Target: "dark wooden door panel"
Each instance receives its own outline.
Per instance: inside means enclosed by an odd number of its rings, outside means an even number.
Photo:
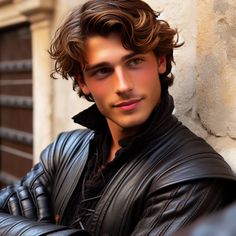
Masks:
[[[17,178],[19,178],[26,174],[26,169],[30,169],[32,165],[31,164],[31,160],[32,156],[30,156],[30,154],[11,148],[2,146],[2,152],[3,154],[1,159],[1,163],[2,171],[9,174],[9,176],[13,176]]]
[[[7,73],[3,71],[0,70],[0,81],[1,85],[19,85],[19,83],[22,84],[32,84],[32,75],[28,72],[15,72]],[[19,82],[23,81],[23,83],[21,83]]]
[[[19,108],[9,107],[3,108],[5,107],[2,108],[1,123],[2,125],[0,126],[11,129],[15,129],[19,131],[22,131],[30,133],[32,132],[32,110],[30,109]]]
[[[30,28],[29,24],[22,24],[0,30],[0,187],[15,181],[27,173],[26,172],[32,167],[33,137],[32,133],[33,129],[32,118],[33,107],[32,94],[32,73],[31,38]]]
[[[31,97],[32,95],[32,84],[30,80],[30,83],[27,83],[27,81],[23,81],[23,80],[18,82],[17,79],[16,81],[12,81],[12,84],[10,85],[6,83],[2,83],[3,85],[0,85],[1,91],[0,89],[0,94],[4,94],[20,96],[26,96]],[[22,83],[20,84],[22,85],[18,85],[18,83]],[[22,84],[23,82],[24,84],[23,86]],[[1,81],[0,83],[1,84]]]
[[[31,59],[32,58],[31,45],[31,34],[30,30],[29,25],[25,24],[26,25],[18,25],[6,28],[1,30],[0,35],[1,33],[1,46],[0,61],[3,62],[12,61],[16,60]]]
[[[27,141],[23,141],[19,142],[21,141],[16,142],[14,139],[15,137],[14,138],[10,139],[12,138],[5,138],[0,140],[0,145],[6,147],[4,146],[9,147],[13,149],[16,149],[23,152],[29,153],[32,158],[32,151],[33,153],[32,145],[25,145],[28,144],[32,144],[32,137],[27,137],[29,138],[25,140]]]

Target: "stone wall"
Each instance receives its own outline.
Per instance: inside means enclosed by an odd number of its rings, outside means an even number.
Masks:
[[[197,75],[196,84],[197,110],[201,123],[208,133],[207,141],[213,145],[228,161],[235,170],[236,164],[236,79],[236,28],[235,23],[236,17],[235,13],[236,9],[236,2],[232,0],[212,0],[210,1],[199,1],[197,12],[198,11],[197,60]]]

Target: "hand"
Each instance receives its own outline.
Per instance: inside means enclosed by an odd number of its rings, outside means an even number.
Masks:
[[[40,183],[35,183],[31,190],[26,186],[20,186],[16,189],[15,193],[11,196],[8,202],[8,207],[10,214],[17,216],[21,215],[22,216],[32,219],[37,220],[41,222],[54,223],[53,214],[53,213],[50,202],[50,198],[44,186],[40,185]]]

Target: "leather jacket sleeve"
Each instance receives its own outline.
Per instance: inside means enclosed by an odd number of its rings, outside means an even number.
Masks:
[[[149,193],[144,208],[142,215],[131,236],[152,235],[170,235],[182,227],[192,222],[203,215],[207,215],[219,208],[223,207],[223,202],[226,198],[222,181],[212,180],[207,180],[196,183],[193,183],[171,187],[169,187],[158,192],[153,191]]]
[[[13,215],[21,215],[25,217],[33,219],[37,219],[40,221],[45,221],[52,222],[53,218],[50,216],[53,214],[50,206],[50,202],[48,192],[45,186],[46,178],[45,180],[45,175],[44,171],[42,167],[42,163],[40,163],[35,166],[32,169],[22,180],[17,183],[13,185],[8,186],[0,191],[0,210],[4,212],[9,213]],[[51,210],[51,215],[48,214]]]
[[[63,235],[89,235],[88,233],[83,231],[70,229],[59,225],[53,224],[55,220],[54,217],[55,213],[54,204],[52,197],[54,193],[54,181],[57,176],[61,176],[60,168],[61,162],[65,161],[70,158],[63,159],[65,153],[70,157],[70,149],[66,147],[71,146],[71,153],[80,148],[80,141],[76,140],[74,135],[78,138],[78,131],[73,132],[68,132],[60,134],[56,140],[51,144],[41,153],[40,162],[33,167],[30,172],[17,183],[0,190],[0,235],[14,236],[19,235],[49,235],[56,232],[57,236],[59,232]],[[61,188],[59,184],[57,188]]]
[[[26,236],[33,236],[31,235],[38,236],[48,235],[51,236],[55,235],[58,236],[78,236],[87,236],[91,235],[87,232],[82,230],[71,229],[65,226],[58,225],[39,222],[34,221],[30,219],[25,218],[21,216],[14,216],[4,213],[0,213],[0,235],[11,236],[15,236],[19,235]]]
[[[35,180],[34,183],[28,181],[27,176],[22,181],[17,184],[13,185],[1,190],[0,195],[1,210],[0,217],[0,235],[11,236],[21,235],[24,236],[30,236],[34,235],[38,236],[43,235],[48,235],[52,236],[55,235],[59,236],[61,235],[65,236],[74,235],[88,236],[91,235],[87,232],[82,230],[71,229],[67,227],[59,225],[53,224],[54,220],[53,211],[50,206],[50,200],[49,196],[46,191],[44,185],[38,181],[40,178]],[[40,164],[37,164],[31,171],[28,175],[28,177],[35,174],[36,175],[40,173],[39,169],[41,169]],[[27,184],[27,182],[32,184],[33,185]]]
[[[236,235],[236,226],[235,222],[236,208],[236,203],[234,203],[229,206],[223,210],[212,215],[207,217],[203,217],[192,224],[175,233],[173,236],[207,236],[211,235],[218,236],[231,236]]]
[[[5,188],[0,190],[0,210],[15,215],[20,215],[31,218],[37,218],[32,208],[31,203],[36,203],[36,199],[40,201],[48,193],[50,194],[52,188],[53,180],[50,173],[53,169],[53,166],[49,167],[46,162],[50,162],[51,156],[56,156],[53,154],[49,155],[48,153],[54,151],[57,141],[63,135],[59,135],[56,141],[48,146],[41,154],[40,158],[40,162],[33,167],[17,184],[10,185]],[[37,198],[37,193],[41,192]],[[42,200],[40,204],[45,204]],[[26,205],[25,209],[21,208]],[[40,215],[38,218],[40,219]]]

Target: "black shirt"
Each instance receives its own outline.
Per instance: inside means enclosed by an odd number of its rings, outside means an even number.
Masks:
[[[85,229],[89,231],[89,227],[90,219],[93,213],[97,203],[101,197],[104,190],[109,181],[113,178],[116,173],[126,160],[126,158],[118,151],[113,161],[107,163],[106,159],[107,160],[109,153],[111,141],[111,137],[109,131],[104,134],[96,134],[93,140],[91,140],[88,160],[82,175],[82,177],[74,192],[67,208],[65,214],[63,218],[63,224],[70,226],[74,228],[80,228]],[[125,142],[122,144],[125,145]]]

